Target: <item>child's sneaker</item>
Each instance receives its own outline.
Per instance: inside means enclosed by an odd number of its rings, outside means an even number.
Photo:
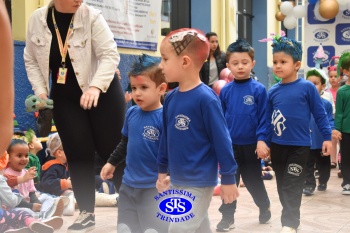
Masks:
[[[29,226],[29,227],[32,232],[41,233],[53,233],[54,231],[54,230],[51,226],[47,225],[46,224],[39,221],[33,221]]]
[[[305,196],[310,196],[314,194],[314,188],[307,186],[309,187],[305,187],[303,190],[303,194],[307,195]]]
[[[49,210],[46,211],[43,215],[43,219],[45,219],[49,218],[53,216],[62,216],[62,215],[64,208],[64,203],[62,199],[58,198],[54,198],[54,203]]]
[[[350,184],[347,184],[343,186],[342,194],[345,195],[350,195]]]
[[[68,233],[79,232],[86,232],[94,229],[95,225],[95,215],[92,213],[87,213],[86,211],[82,211],[79,216],[71,226],[69,226],[67,231]]]
[[[221,218],[223,219],[217,224],[216,231],[219,232],[228,232],[230,230],[235,228],[234,223],[234,219]]]
[[[260,209],[259,218],[259,220],[260,224],[264,224],[269,223],[271,219],[271,216],[270,205],[267,209],[263,210]]]
[[[281,229],[280,233],[296,233],[297,232],[296,229],[295,229],[291,227],[283,226],[282,231]]]
[[[319,192],[320,191],[326,191],[327,187],[327,184],[319,184],[317,188]]]
[[[42,220],[41,222],[47,225],[52,227],[54,230],[59,229],[62,227],[63,223],[63,219],[61,217],[56,216],[46,219]]]
[[[116,190],[113,182],[108,180],[104,180],[106,181],[103,181],[99,190],[99,193],[111,194],[115,194],[116,192]]]

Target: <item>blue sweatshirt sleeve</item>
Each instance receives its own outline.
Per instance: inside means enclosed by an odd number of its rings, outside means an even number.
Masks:
[[[272,112],[273,108],[270,97],[270,93],[269,93],[267,98],[266,105],[266,115],[265,119],[266,129],[266,143],[269,147],[271,146],[271,142],[273,133],[273,126],[271,122]]]
[[[325,141],[329,141],[331,140],[331,136],[332,134],[331,129],[326,112],[324,107],[320,96],[315,86],[311,83],[309,85],[309,102],[311,113],[313,114],[315,121],[322,136]]]
[[[267,97],[267,93],[265,89],[266,88],[262,88],[260,93],[259,94],[256,99],[258,100],[257,106],[258,108],[258,119],[259,119],[257,128],[256,132],[257,140],[260,141],[267,141],[267,126],[266,121],[267,117],[266,113]]]
[[[162,132],[160,136],[160,141],[157,158],[158,173],[168,173],[168,162],[167,143],[167,126],[166,115],[167,103],[166,103],[169,98],[169,97],[170,92],[166,97],[165,102],[163,106],[163,114],[162,112],[163,118],[163,124],[162,122],[163,127]]]
[[[333,111],[333,107],[331,103],[327,102],[327,104],[325,106],[326,111],[328,120],[329,122],[329,124],[332,130],[336,129],[335,128],[334,122]]]
[[[214,147],[215,152],[217,160],[220,165],[221,183],[225,185],[226,184],[235,184],[236,182],[235,176],[237,168],[237,164],[234,158],[233,154],[232,143],[230,135],[228,130],[226,121],[223,114],[221,106],[217,101],[214,100],[209,103],[207,108],[203,113],[203,119],[216,119],[214,120],[209,120],[205,126],[211,141]]]

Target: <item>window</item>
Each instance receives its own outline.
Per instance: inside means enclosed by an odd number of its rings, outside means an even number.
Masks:
[[[163,36],[167,35],[170,31],[170,27],[171,11],[171,0],[162,0],[161,17],[161,35]]]
[[[252,14],[252,0],[245,0],[243,1],[237,1],[237,26],[238,24],[237,31],[238,37],[236,38],[243,38],[247,40],[251,45],[252,43],[252,20],[254,17]]]

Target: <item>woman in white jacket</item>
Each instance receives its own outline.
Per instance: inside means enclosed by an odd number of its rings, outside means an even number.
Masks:
[[[115,72],[120,60],[113,34],[107,24],[100,11],[86,5],[80,0],[52,0],[49,5],[38,9],[31,16],[28,27],[24,57],[28,78],[36,95],[44,99],[49,97],[54,100],[53,118],[62,142],[69,166],[73,189],[80,211],[80,215],[74,223],[68,228],[68,232],[83,232],[95,226],[94,205],[95,200],[94,167],[94,156],[95,152],[106,162],[120,140],[125,110],[124,95],[120,84]],[[123,171],[122,165],[116,173]],[[114,176],[121,179],[121,173]]]

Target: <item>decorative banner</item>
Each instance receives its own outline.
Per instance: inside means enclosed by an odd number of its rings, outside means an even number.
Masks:
[[[342,53],[350,51],[350,10],[340,8],[338,13],[336,17],[332,19],[328,20],[321,21],[317,19],[314,12],[315,4],[308,4],[307,9],[308,14],[307,19],[305,23],[305,37],[304,50],[307,57],[307,68],[315,67],[315,61],[314,56],[319,45],[322,44],[326,57],[322,63],[323,68],[326,68],[329,64],[329,62],[333,56],[340,56]]]
[[[161,12],[161,5],[159,0],[84,0],[84,3],[102,11],[102,13],[114,35],[114,37],[119,47],[139,49],[156,51],[157,49],[158,35],[160,30]]]

